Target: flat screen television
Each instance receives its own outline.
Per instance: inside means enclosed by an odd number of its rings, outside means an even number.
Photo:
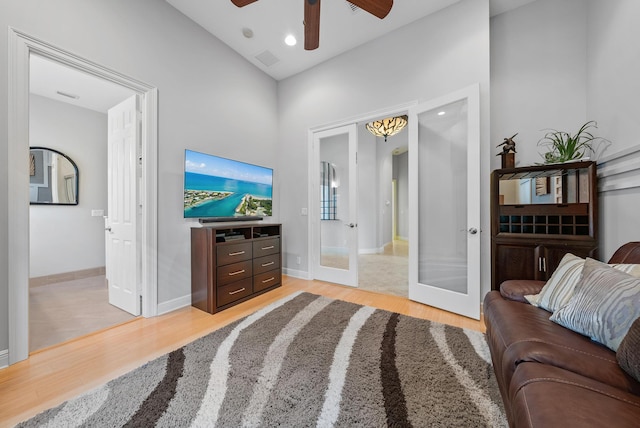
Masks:
[[[184,177],[184,218],[199,218],[201,222],[216,221],[232,221],[261,219],[266,216],[272,216],[272,203],[273,169],[190,150],[185,150]]]

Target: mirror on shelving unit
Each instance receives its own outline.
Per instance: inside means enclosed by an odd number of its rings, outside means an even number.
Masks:
[[[535,177],[501,179],[499,185],[500,205],[508,205],[549,204],[588,203],[590,191],[588,177],[588,170],[585,168],[573,170],[560,170]]]

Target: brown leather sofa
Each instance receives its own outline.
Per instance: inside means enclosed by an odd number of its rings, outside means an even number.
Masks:
[[[550,313],[527,303],[523,295],[538,294],[545,282],[517,280],[503,282],[500,292],[490,291],[484,298],[484,315],[487,337],[495,371],[510,427],[640,427],[640,383],[623,371],[618,364],[615,352],[581,335],[550,321]],[[640,242],[632,242],[619,247],[608,263],[640,263]]]

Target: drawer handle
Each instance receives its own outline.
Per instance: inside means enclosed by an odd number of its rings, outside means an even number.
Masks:
[[[263,247],[260,249],[265,250],[269,250],[275,248],[273,245],[271,246]]]
[[[245,269],[240,270],[235,272],[231,272],[227,274],[230,276],[232,276],[240,274],[245,273]]]
[[[274,278],[276,277],[272,277],[268,279],[262,281],[263,284],[266,283],[270,282],[276,279]]]
[[[272,262],[264,263],[260,266],[265,267],[270,266],[275,264],[275,262],[274,261],[270,261]]]
[[[227,255],[231,256],[235,256],[245,254],[245,251],[237,251],[239,252],[230,253]]]
[[[245,288],[241,288],[241,289],[231,292],[229,292],[229,295],[233,295],[244,291],[246,290]]]

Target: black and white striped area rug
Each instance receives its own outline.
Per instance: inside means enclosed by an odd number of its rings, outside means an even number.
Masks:
[[[309,426],[418,427],[431,426],[454,427],[507,426],[485,339],[482,334],[307,293],[296,293],[116,379],[96,389],[20,424],[25,427],[45,426],[58,427],[84,426],[91,427],[240,427],[273,426],[304,427]]]

